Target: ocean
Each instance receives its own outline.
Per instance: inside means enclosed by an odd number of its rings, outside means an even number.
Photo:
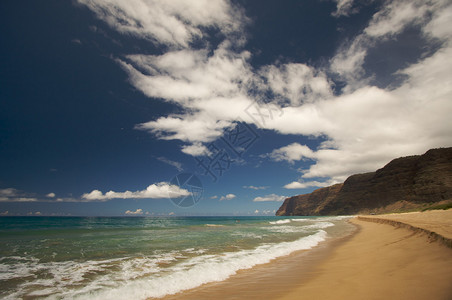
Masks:
[[[308,250],[329,239],[349,234],[352,226],[345,221],[350,217],[170,217],[166,218],[130,217],[1,217],[0,225],[0,299],[145,299],[151,297],[160,297],[200,286],[206,283],[225,280],[240,270],[248,269],[299,250]]]

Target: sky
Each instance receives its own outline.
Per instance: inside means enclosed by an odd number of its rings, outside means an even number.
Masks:
[[[122,216],[274,215],[285,198],[344,181],[349,175],[377,170],[396,157],[423,154],[427,149],[452,146],[452,6],[448,0],[356,1],[352,0],[260,1],[238,0],[120,0],[27,1],[8,0],[0,2],[0,153],[0,215]]]

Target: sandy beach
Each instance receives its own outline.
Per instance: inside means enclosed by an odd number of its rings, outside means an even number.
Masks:
[[[306,299],[415,299],[452,299],[452,249],[437,240],[433,240],[424,232],[414,231],[406,228],[355,218],[349,221],[356,225],[357,231],[352,235],[344,239],[322,245],[313,251],[301,252],[276,260],[268,264],[244,271],[223,282],[210,284],[175,295],[169,296],[163,299],[278,299],[283,300]],[[392,220],[408,223],[414,226],[436,231],[448,236],[452,222],[452,210],[378,216],[368,216],[366,218]]]
[[[452,250],[439,242],[433,242],[429,240],[427,235],[404,228],[397,228],[388,224],[382,224],[354,219],[350,221],[359,226],[359,232],[352,237],[349,241],[336,248],[329,257],[318,266],[310,279],[306,281],[290,293],[279,298],[283,300],[316,298],[321,299],[452,299]],[[380,218],[408,223],[414,226],[446,233],[450,232],[452,221],[452,211],[432,211],[428,212],[379,216],[370,216],[374,218]]]

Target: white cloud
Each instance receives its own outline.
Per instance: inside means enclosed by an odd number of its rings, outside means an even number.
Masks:
[[[443,38],[450,37],[450,27],[452,15],[450,3],[443,0],[432,1],[416,0],[402,0],[398,1],[386,1],[381,10],[374,14],[367,27],[358,35],[354,39],[340,47],[338,52],[330,61],[330,70],[343,78],[347,85],[344,89],[344,92],[351,92],[368,84],[370,78],[364,78],[365,71],[363,65],[367,56],[369,49],[390,38],[396,39],[396,36],[401,33],[410,26],[419,26],[426,32],[433,33],[433,36]]]
[[[215,195],[213,196],[211,196],[210,199],[217,199],[219,197]]]
[[[384,9],[385,13],[376,16],[369,26],[372,37],[365,32],[352,41],[349,48],[344,47],[331,62],[332,68],[340,71],[349,86],[342,94],[311,104],[306,104],[299,107],[283,107],[283,117],[267,123],[267,128],[272,128],[284,134],[296,134],[318,136],[322,135],[328,139],[316,150],[303,149],[316,162],[303,172],[302,178],[306,179],[319,177],[328,178],[334,183],[342,181],[352,174],[373,171],[381,167],[395,157],[406,155],[421,154],[430,148],[452,145],[452,122],[450,116],[452,109],[451,97],[452,63],[451,35],[448,29],[452,24],[452,9],[450,5],[446,7],[443,2],[437,1],[433,6],[424,6],[414,3],[416,13],[409,13],[410,4],[406,2],[397,2]],[[362,77],[364,73],[362,67],[368,50],[388,35],[395,36],[411,23],[420,26],[427,37],[432,36],[443,40],[442,48],[431,56],[422,58],[417,62],[397,72],[406,75],[406,80],[396,89],[384,89],[369,85],[368,80]],[[289,146],[274,150],[274,158],[281,160],[296,161],[303,157],[302,148]],[[310,186],[323,186],[327,182],[293,182],[288,184],[285,188],[304,188]],[[395,25],[390,28],[377,26],[383,19]],[[424,13],[429,10],[432,14],[429,20]],[[399,16],[397,9],[403,10]]]
[[[206,146],[205,146],[200,143],[195,143],[191,145],[185,145],[183,146],[181,151],[186,154],[193,156],[204,156],[209,154],[210,153]]]
[[[124,199],[142,199],[146,198],[153,199],[174,198],[186,196],[190,195],[190,192],[175,185],[170,184],[165,182],[160,182],[160,183],[149,185],[145,190],[132,192],[131,191],[119,192],[109,191],[104,194],[98,190],[93,190],[92,192],[83,194],[82,198],[89,201],[98,200],[105,201],[117,198]]]
[[[7,188],[3,189],[0,189],[0,202],[34,202],[38,201],[38,199],[29,194],[14,188]]]
[[[268,156],[277,161],[287,161],[291,163],[295,161],[301,160],[303,158],[307,158],[312,159],[316,157],[315,152],[305,145],[301,145],[297,143],[292,143],[292,144],[273,150]]]
[[[257,197],[253,199],[253,202],[261,202],[278,201],[284,201],[286,197],[287,196],[282,196],[274,194],[270,194],[262,197]]]
[[[143,215],[143,213],[144,213],[142,209],[136,209],[135,211],[131,211],[129,210],[125,211],[125,214],[128,215]]]
[[[0,189],[0,197],[13,197],[20,193],[21,192],[13,188],[6,188],[4,189]]]
[[[313,102],[319,99],[323,99],[331,97],[332,95],[331,83],[329,82],[325,73],[307,65],[298,63],[292,63],[279,66],[272,66],[274,65],[263,67],[260,71],[260,73],[265,79],[266,84],[271,91],[279,96],[279,101],[284,103],[287,99],[292,106],[298,106],[303,103]]]
[[[251,189],[256,190],[263,190],[268,188],[268,186],[255,186],[251,185],[249,186],[243,186],[243,188]]]
[[[313,163],[302,175],[301,180],[321,178],[339,183],[351,174],[376,170],[395,157],[421,153],[430,148],[452,145],[452,100],[452,52],[451,47],[452,7],[449,0],[426,1],[416,0],[385,1],[364,30],[339,48],[323,69],[302,64],[268,65],[256,70],[249,64],[251,53],[242,50],[235,34],[244,23],[243,13],[227,1],[213,1],[212,7],[204,9],[200,6],[188,7],[178,1],[167,5],[167,1],[136,1],[129,2],[100,0],[86,3],[98,16],[120,32],[127,32],[171,47],[161,55],[133,54],[117,60],[128,74],[131,84],[146,95],[179,105],[182,113],[164,116],[136,127],[153,133],[160,139],[184,141],[182,151],[195,156],[202,152],[203,143],[214,141],[239,118],[262,129],[272,130],[281,134],[290,134],[325,138],[325,142],[315,149],[295,143],[273,151],[272,156],[275,160],[294,162],[304,158],[312,159]],[[437,51],[429,56],[421,56],[418,61],[397,72],[407,78],[398,87],[380,88],[372,85],[364,66],[370,50],[390,38],[397,42],[397,36],[410,26],[417,26],[424,34],[425,39],[437,38],[442,42]],[[280,116],[260,122],[245,113],[247,107],[264,99],[281,110]],[[224,42],[212,49],[210,44],[203,49],[189,47],[194,38],[204,37],[206,26],[211,26],[223,34]],[[338,0],[337,14],[345,15],[353,12],[353,1]],[[345,88],[333,95],[332,79],[343,81]],[[313,181],[301,181],[285,185],[291,187],[324,183]],[[208,11],[209,15],[220,8],[218,21],[213,18],[199,19]],[[106,199],[107,195],[94,191],[94,196]],[[268,91],[275,95],[275,99],[265,99]],[[154,19],[150,18],[158,9],[159,15]],[[233,11],[240,11],[236,19]]]
[[[259,210],[257,208],[254,212],[254,214],[258,214],[259,212]]]
[[[170,160],[165,157],[157,157],[158,160],[174,167],[180,172],[184,171],[183,170],[182,164],[179,162],[174,161]]]
[[[176,139],[191,143],[193,147],[199,148],[199,143],[210,142],[220,137],[225,129],[233,126],[233,122],[242,116],[247,117],[244,111],[253,101],[248,95],[247,87],[253,76],[247,61],[250,55],[248,52],[236,53],[231,51],[227,43],[221,45],[212,54],[204,50],[182,50],[169,52],[160,56],[133,55],[128,57],[128,61],[119,61],[129,75],[131,83],[149,97],[155,97],[179,104],[186,110],[184,114],[166,116],[138,125],[138,129],[149,131],[160,138],[169,140]],[[190,154],[193,148],[181,148],[184,152]]]
[[[232,194],[228,194],[224,196],[221,196],[219,200],[219,201],[230,200],[234,199],[235,197],[236,199],[236,195]]]
[[[336,17],[344,16],[348,16],[356,12],[356,10],[352,9],[353,5],[353,0],[336,0],[337,4],[337,10],[331,14]]]
[[[367,84],[369,79],[363,77],[365,73],[363,66],[367,54],[368,48],[372,42],[364,35],[358,35],[350,45],[346,45],[339,49],[338,53],[330,60],[330,70],[338,75],[348,84],[343,88],[344,92],[349,92]]]
[[[374,15],[368,26],[364,31],[368,36],[375,37],[382,37],[388,35],[393,35],[399,33],[407,26],[413,23],[420,23],[424,21],[426,14],[430,9],[429,4],[423,0],[407,0],[403,1],[391,1],[378,12]]]
[[[167,215],[172,216],[176,214],[173,212],[171,212]]]
[[[49,193],[45,196],[49,198],[54,198],[56,196],[55,193],[51,193],[53,192]]]
[[[106,22],[107,24],[121,33],[134,35],[138,37],[150,40],[156,43],[174,47],[187,47],[192,41],[205,35],[202,30],[204,28],[215,28],[222,33],[227,34],[240,31],[245,19],[240,9],[238,9],[225,0],[200,0],[196,1],[176,0],[169,1],[161,0],[130,0],[126,1],[116,0],[78,0],[78,2],[85,5],[96,13],[97,17]]]
[[[285,185],[284,188],[289,189],[302,189],[312,187],[324,187],[332,185],[336,183],[338,183],[331,180],[329,180],[327,181],[322,182],[316,181],[310,181],[304,182],[306,181],[299,182],[301,181],[295,181]]]

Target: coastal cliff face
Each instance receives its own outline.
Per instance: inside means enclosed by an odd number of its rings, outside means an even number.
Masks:
[[[382,168],[374,172],[352,175],[344,183],[318,189],[311,193],[287,198],[275,214],[279,216],[301,215],[305,216],[318,215],[341,215],[376,212],[381,213],[414,208],[421,208],[427,204],[443,201],[452,200],[452,148],[431,149],[421,156],[410,156],[395,159]]]

